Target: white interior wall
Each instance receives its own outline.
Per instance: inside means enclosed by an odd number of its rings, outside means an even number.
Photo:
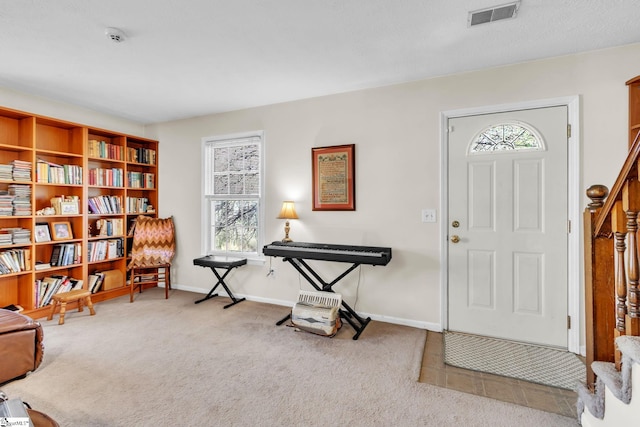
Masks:
[[[442,111],[576,95],[581,96],[582,150],[581,194],[590,184],[599,183],[611,186],[626,155],[627,145],[627,89],[624,82],[640,73],[640,44],[623,47],[343,94],[147,126],[61,103],[0,88],[1,104],[6,107],[160,140],[160,216],[175,216],[179,249],[174,264],[174,282],[177,287],[207,292],[213,283],[213,275],[206,269],[193,266],[192,260],[200,255],[200,143],[201,137],[264,129],[266,137],[266,241],[281,239],[284,221],[276,219],[282,200],[294,199],[300,220],[292,221],[292,239],[303,241],[391,246],[394,258],[387,267],[363,266],[360,274],[352,272],[338,289],[353,306],[358,289],[356,309],[381,319],[434,329],[440,328],[440,190],[439,115]],[[355,212],[311,212],[311,147],[356,143],[357,208]],[[269,262],[262,266],[247,266],[232,272],[229,281],[237,293],[272,302],[293,303],[300,287],[308,287],[292,268],[275,258],[276,279],[266,278]],[[438,212],[438,224],[420,223],[420,210],[434,207]],[[320,272],[333,275],[339,270],[331,263],[316,263]]]
[[[425,208],[434,208],[440,213],[440,190],[439,115],[441,111],[578,95],[581,100],[582,169],[580,194],[593,183],[612,184],[626,155],[627,143],[627,89],[624,82],[640,73],[640,44],[623,47],[408,83],[154,125],[147,127],[147,136],[161,140],[160,166],[161,170],[160,212],[162,216],[173,215],[177,224],[178,252],[175,262],[175,282],[179,287],[206,292],[213,285],[211,271],[192,266],[192,260],[200,255],[200,142],[202,137],[264,129],[266,137],[266,242],[281,239],[284,221],[276,219],[282,200],[293,199],[300,219],[292,222],[291,237],[295,240],[385,246],[393,247],[393,260],[385,267],[363,266],[361,273],[351,273],[336,289],[361,312],[373,314],[375,318],[433,329],[440,329],[440,223],[430,224],[420,222],[420,211]],[[351,143],[356,144],[356,180],[357,210],[353,212],[315,212],[311,210],[311,147]],[[309,287],[293,268],[277,259],[267,260],[265,266],[249,266],[233,271],[230,281],[235,292],[261,300],[288,303],[295,301],[299,287]],[[340,268],[328,263],[313,263],[326,278],[333,278]],[[276,279],[266,278],[270,261],[276,268]]]

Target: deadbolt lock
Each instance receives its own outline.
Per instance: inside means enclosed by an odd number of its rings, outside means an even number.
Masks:
[[[460,224],[459,221],[455,220],[452,223],[452,227],[457,228],[461,225]]]

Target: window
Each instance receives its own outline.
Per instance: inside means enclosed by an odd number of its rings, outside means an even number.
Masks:
[[[505,123],[492,126],[480,132],[472,142],[470,148],[470,154],[474,154],[484,152],[534,150],[544,150],[544,146],[541,138],[534,129],[521,123]]]
[[[261,258],[263,219],[262,211],[263,183],[263,132],[254,132],[245,134],[203,138],[203,214],[205,230],[203,234],[206,254],[222,254],[242,256],[250,258]]]

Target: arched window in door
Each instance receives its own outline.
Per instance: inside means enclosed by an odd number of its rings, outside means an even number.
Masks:
[[[546,150],[541,136],[531,127],[523,123],[501,123],[501,124],[490,126],[479,133],[472,141],[469,148],[469,154],[475,154],[485,152],[493,152],[502,151],[506,152],[527,150],[530,151],[537,151]]]

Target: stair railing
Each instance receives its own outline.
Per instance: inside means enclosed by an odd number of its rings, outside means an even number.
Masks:
[[[592,361],[601,361],[614,362],[619,370],[621,356],[614,343],[617,337],[623,335],[640,336],[640,293],[639,289],[640,271],[640,261],[638,215],[640,211],[640,183],[639,178],[640,142],[637,136],[610,193],[605,186],[599,185],[590,186],[586,194],[591,200],[584,213],[585,259],[585,305],[587,384],[592,388],[595,382],[595,375],[591,368]]]

